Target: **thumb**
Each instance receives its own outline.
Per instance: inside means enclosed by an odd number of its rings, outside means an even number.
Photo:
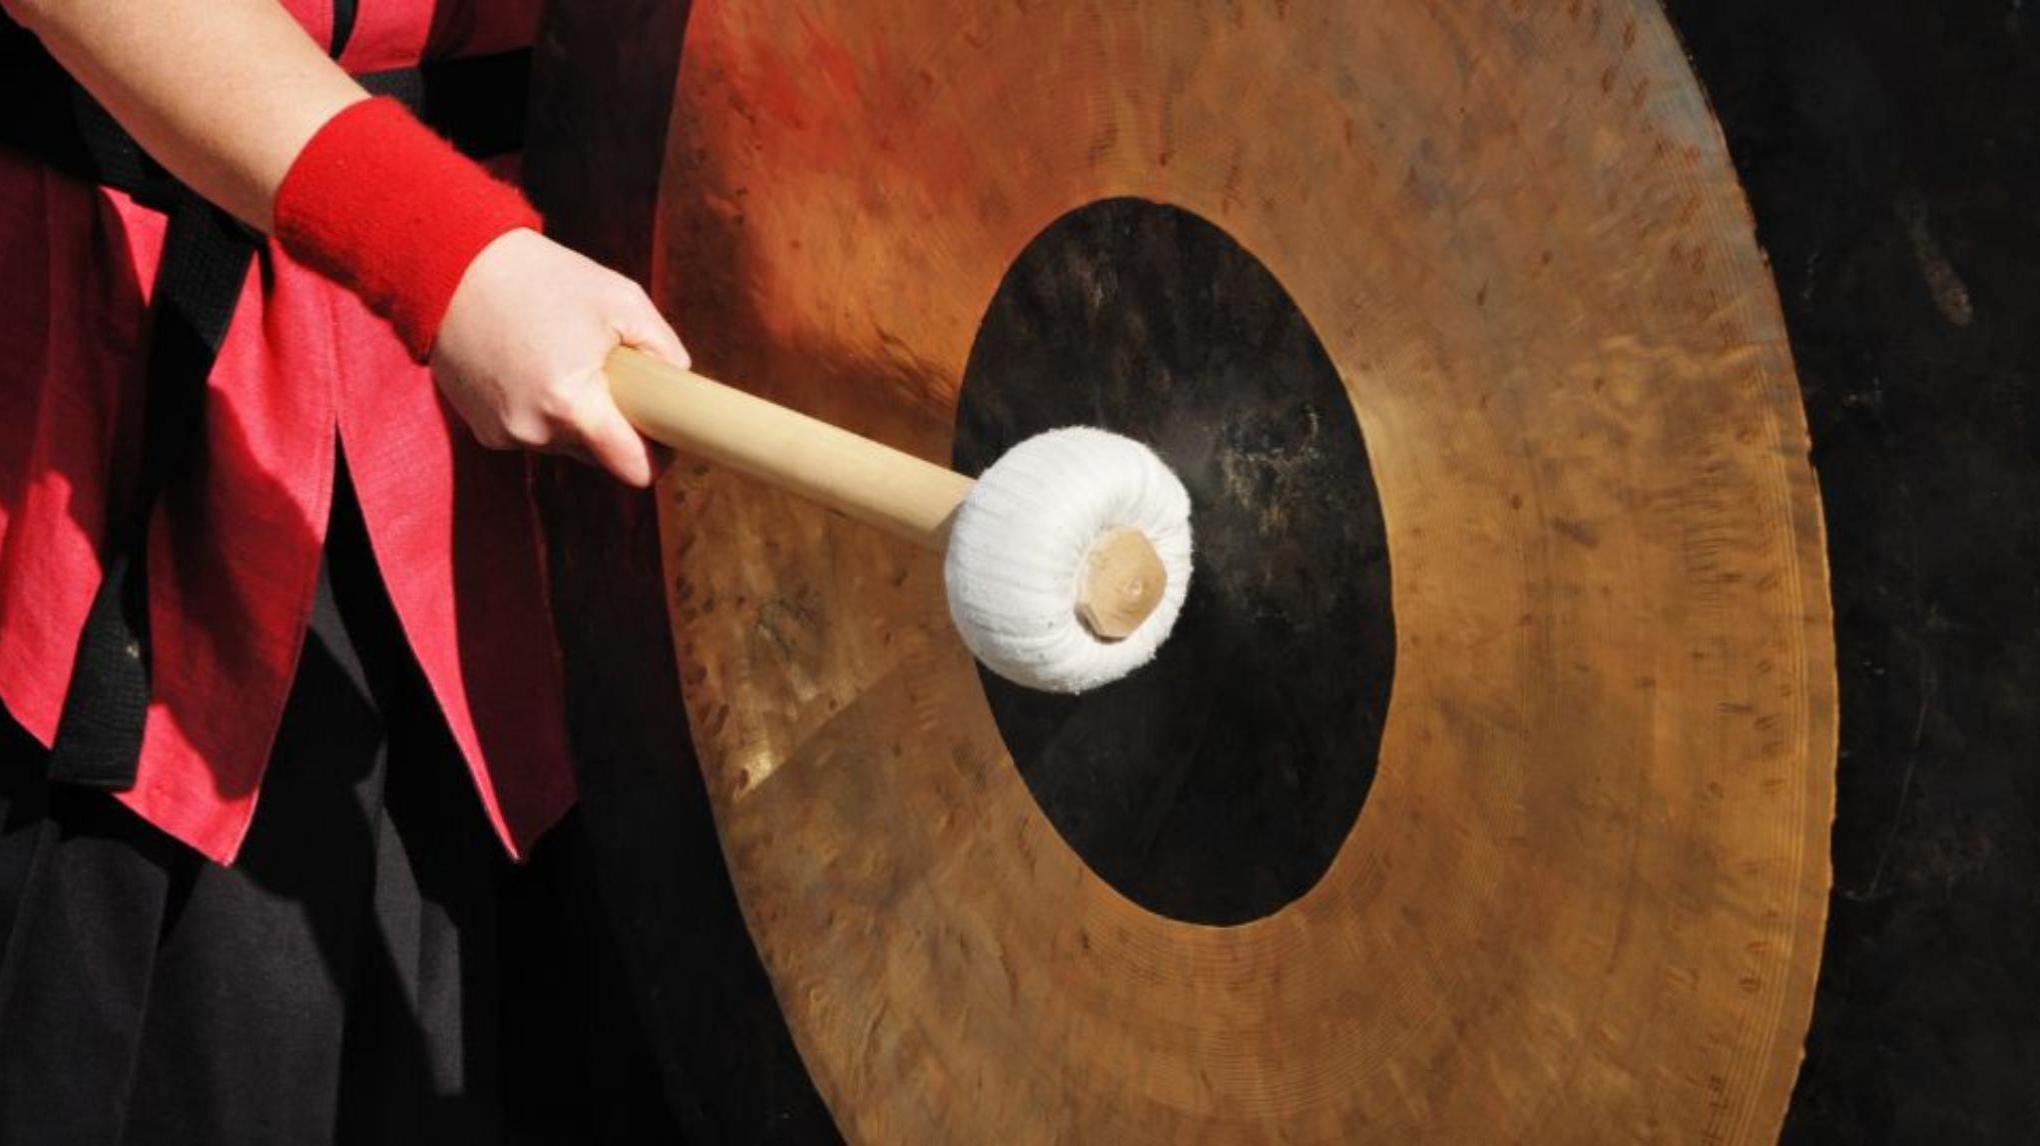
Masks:
[[[691,369],[691,356],[675,332],[649,300],[638,291],[632,302],[614,319],[614,328],[622,344],[651,354],[683,369]]]

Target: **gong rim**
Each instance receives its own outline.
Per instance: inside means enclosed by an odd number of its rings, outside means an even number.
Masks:
[[[1142,1141],[1400,1134],[1443,1141],[1681,1132],[1744,1140],[1776,1133],[1800,1055],[1824,917],[1835,726],[1833,653],[1819,510],[1782,318],[1718,131],[1661,15],[1643,2],[1522,14],[1491,4],[1292,5],[1207,13],[1126,2],[1030,13],[991,4],[884,3],[848,13],[798,1],[775,9],[701,2],[691,14],[670,138],[655,281],[704,368],[927,457],[946,460],[956,394],[984,306],[1025,244],[1067,210],[1121,195],[1180,205],[1227,231],[1288,289],[1338,368],[1367,442],[1390,539],[1398,666],[1373,789],[1347,841],[1315,887],[1273,915],[1223,929],[1168,920],[1133,905],[1081,864],[1013,772],[966,654],[947,627],[936,561],[716,472],[682,466],[661,494],[671,611],[687,707],[741,903],[805,1061],[846,1134],[877,1142],[1116,1136]]]

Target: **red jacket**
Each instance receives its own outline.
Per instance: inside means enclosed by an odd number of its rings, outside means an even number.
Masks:
[[[293,262],[271,242],[256,262],[210,381],[201,466],[159,507],[149,540],[153,685],[136,786],[119,798],[166,831],[222,863],[232,861],[247,830],[305,633],[332,493],[336,443],[343,443],[375,554],[399,618],[504,844],[517,855],[573,802],[559,673],[525,457],[483,450],[440,402],[425,370],[411,362],[393,333],[350,295]],[[0,699],[18,722],[47,745],[56,728],[81,625],[100,578],[98,552],[110,502],[130,479],[138,444],[144,310],[164,232],[162,215],[0,151]],[[341,63],[356,73],[402,67],[429,56],[480,54],[530,44],[539,0],[363,0]],[[284,0],[322,43],[332,28],[331,0]]]

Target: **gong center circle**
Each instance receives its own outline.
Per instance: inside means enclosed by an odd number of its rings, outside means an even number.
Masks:
[[[959,396],[953,465],[975,475],[1027,436],[1067,425],[1094,425],[1148,444],[1176,471],[1191,495],[1195,569],[1179,622],[1154,663],[1113,684],[1076,697],[1041,694],[980,671],[991,712],[1018,771],[1049,821],[1093,871],[1137,904],[1172,919],[1223,926],[1265,917],[1302,895],[1322,877],[1355,823],[1374,776],[1393,674],[1394,638],[1388,557],[1381,510],[1359,424],[1336,368],[1300,310],[1267,268],[1218,227],[1183,209],[1136,198],[1098,200],[1060,217],[1031,241],[1006,273],[977,331]]]

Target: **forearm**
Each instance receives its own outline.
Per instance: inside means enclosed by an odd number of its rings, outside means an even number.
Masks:
[[[264,231],[271,230],[275,191],[301,148],[335,112],[366,95],[274,0],[0,0],[161,164],[203,196]]]

